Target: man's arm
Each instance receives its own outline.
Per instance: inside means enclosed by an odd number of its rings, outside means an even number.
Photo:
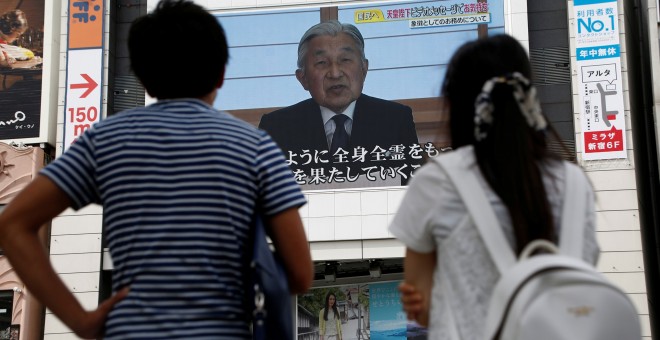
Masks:
[[[307,291],[311,286],[313,279],[314,272],[309,247],[300,215],[297,206],[283,211],[267,219],[266,223],[269,235],[278,253],[281,257],[287,271],[290,290],[292,294],[299,294]]]
[[[115,303],[119,301],[127,294],[127,290],[114,296],[99,306],[97,310],[92,312],[86,312],[55,272],[49,260],[46,250],[39,240],[38,233],[39,229],[70,206],[71,202],[69,197],[47,177],[39,176],[13,199],[0,216],[0,245],[3,249],[13,268],[32,294],[58,317],[63,322],[79,336],[85,338],[93,338],[101,335],[107,314]]]

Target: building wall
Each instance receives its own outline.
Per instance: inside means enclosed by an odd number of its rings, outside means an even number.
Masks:
[[[51,240],[50,255],[52,264],[67,286],[86,309],[93,309],[98,305],[99,287],[99,279],[101,268],[101,243],[102,211],[99,206],[89,206],[77,212],[68,209],[53,221],[51,227]],[[78,338],[47,309],[45,320],[44,331],[44,339],[74,339]]]
[[[309,203],[300,210],[315,261],[403,257],[404,247],[387,232],[387,225],[396,211],[406,187],[394,187],[383,189],[325,190],[306,193]],[[579,162],[585,168],[597,191],[598,237],[602,251],[599,269],[628,293],[635,303],[643,319],[645,337],[650,338],[642,258],[631,137],[631,130],[627,131],[629,160],[586,162],[581,160],[579,113],[574,112],[575,132]],[[102,266],[102,209],[95,205],[76,212],[68,210],[52,222],[51,257],[56,270],[85,307],[93,308],[98,304],[99,290],[99,278]],[[210,10],[250,9],[311,4],[346,4],[346,2],[309,2],[278,0],[207,0],[196,1]],[[507,31],[529,48],[529,36],[527,26],[527,2],[523,0],[505,0],[505,19]],[[59,80],[57,144],[58,156],[62,149],[62,124],[64,109],[64,87],[66,60],[67,3],[61,7],[61,47]],[[44,339],[77,339],[56,317],[47,312]],[[572,1],[568,1],[568,6],[571,47],[574,47],[575,24],[572,15]],[[626,84],[625,53],[625,39],[622,38],[622,57],[624,84]],[[106,41],[109,41],[109,14],[106,13]],[[577,108],[577,90],[573,87],[573,107]],[[575,81],[575,55],[572,51],[571,64]],[[626,91],[626,119],[630,117]],[[148,6],[152,9],[157,1],[148,1]],[[108,81],[107,59],[104,80]],[[106,99],[108,83],[103,85]],[[107,99],[102,112],[107,113]],[[106,0],[106,8],[110,8],[110,1]],[[105,58],[110,54],[106,47]]]

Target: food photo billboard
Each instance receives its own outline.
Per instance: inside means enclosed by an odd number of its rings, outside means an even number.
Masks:
[[[32,0],[21,1],[13,0],[0,0],[0,140],[18,142],[28,138],[36,138],[40,136],[42,119],[41,114],[42,80],[44,49],[44,2]]]

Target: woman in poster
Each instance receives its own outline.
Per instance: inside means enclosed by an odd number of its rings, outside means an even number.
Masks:
[[[325,307],[319,311],[319,328],[320,340],[342,340],[341,319],[336,302],[336,296],[333,292],[328,292],[325,299]]]

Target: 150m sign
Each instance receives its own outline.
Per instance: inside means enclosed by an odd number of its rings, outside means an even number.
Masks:
[[[102,60],[102,49],[89,49],[85,50],[72,50],[68,52],[67,85],[65,112],[67,117],[64,122],[64,149],[66,150],[84,131],[88,129],[101,119],[102,91],[102,87],[98,85],[102,83],[102,68],[99,64]]]
[[[75,138],[82,134],[86,129],[90,128],[92,123],[97,121],[99,118],[99,112],[98,107],[92,106],[90,107],[86,107],[68,108],[69,123],[73,131],[72,131]]]

